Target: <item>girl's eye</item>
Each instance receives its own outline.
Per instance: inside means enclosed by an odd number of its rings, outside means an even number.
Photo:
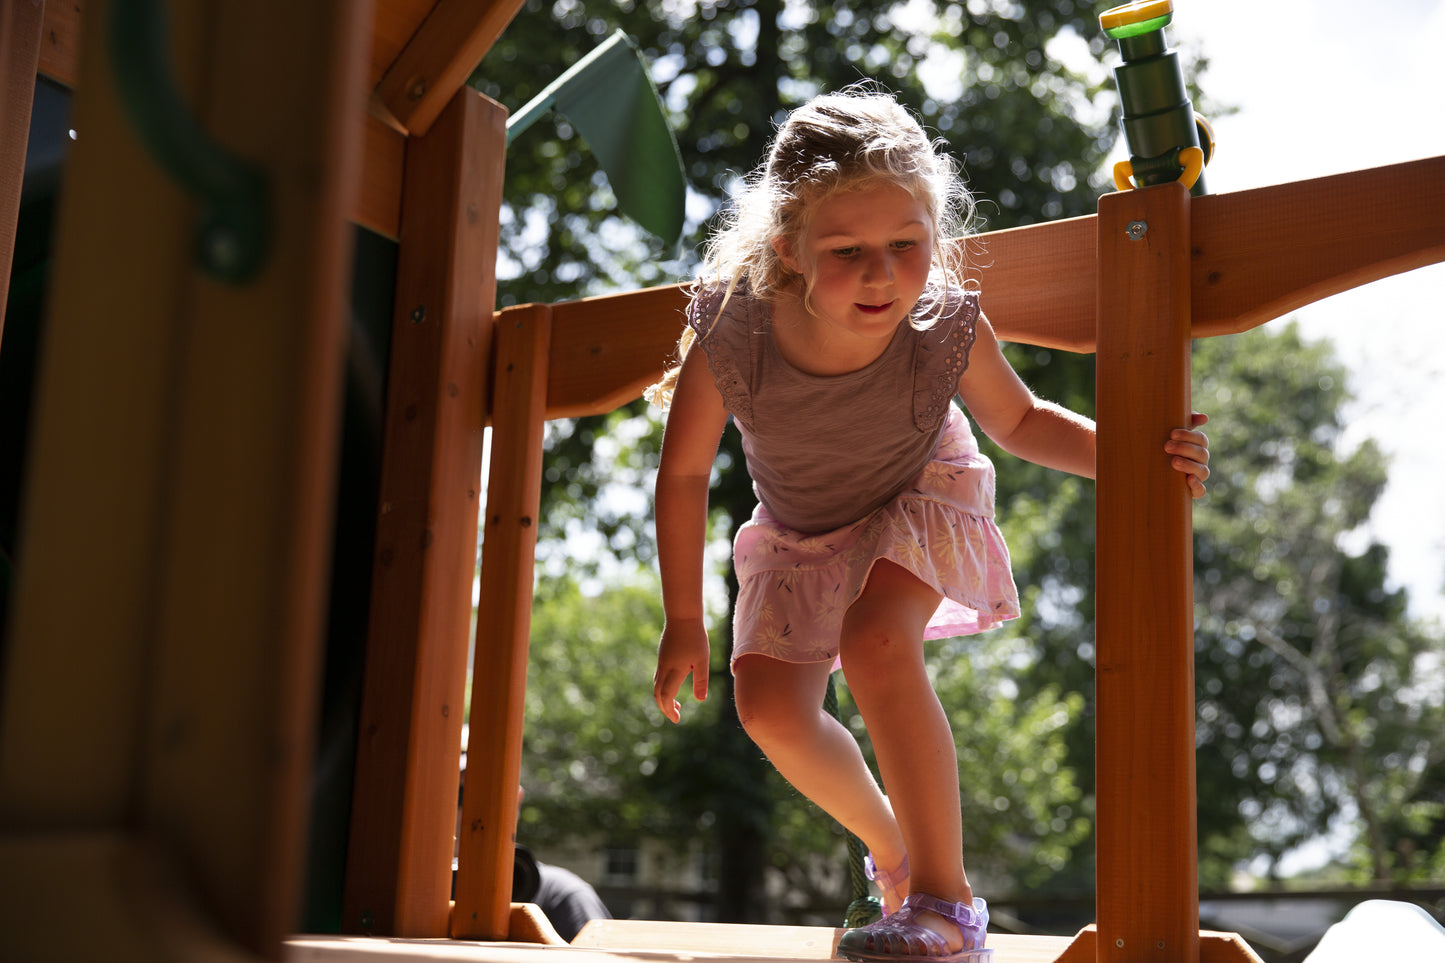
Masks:
[[[842,258],[850,257],[857,253],[858,249],[855,247],[844,247],[842,248],[836,248],[831,252],[834,256]]]
[[[907,250],[916,246],[917,242],[914,240],[909,239],[907,240],[899,240],[894,242],[893,246],[895,250]]]

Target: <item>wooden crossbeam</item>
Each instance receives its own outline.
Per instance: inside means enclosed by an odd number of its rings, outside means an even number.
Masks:
[[[1193,199],[1190,238],[1190,307],[1193,338],[1244,331],[1311,302],[1379,278],[1445,260],[1445,160],[1444,156],[1313,180]],[[984,309],[1002,340],[1082,352],[1094,351],[1098,292],[1095,271],[1097,214],[1084,217],[984,234],[965,242],[965,262],[982,283]],[[611,410],[657,379],[666,364],[682,324],[680,312],[687,300],[681,285],[553,304],[558,346],[549,374],[548,417],[568,417]]]
[[[523,5],[524,0],[437,0],[417,30],[375,86],[378,99],[403,130],[414,136],[424,135],[457,90],[461,87]]]
[[[1313,302],[1372,281],[1445,260],[1445,155],[1377,168],[1194,199],[1191,250],[1193,336],[1202,337],[1246,331]]]

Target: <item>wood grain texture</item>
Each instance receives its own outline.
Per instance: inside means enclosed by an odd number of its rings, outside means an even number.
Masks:
[[[3,337],[4,316],[15,244],[31,112],[42,31],[44,5],[42,0],[0,0],[0,337]]]
[[[460,89],[521,7],[525,0],[437,0],[406,44],[386,69],[376,87],[377,96],[403,128],[414,136],[424,135],[451,97]]]
[[[492,443],[477,617],[468,757],[485,763],[469,769],[458,838],[459,859],[451,934],[456,938],[505,940],[508,933],[521,762],[523,722],[535,554],[542,474],[542,442],[546,413],[547,368],[551,339],[550,310],[540,306],[509,314],[497,324]]]
[[[300,893],[319,660],[324,629],[344,336],[344,294],[352,234],[343,214],[356,182],[367,3],[335,1],[295,6],[280,0],[211,0],[172,8],[173,73],[205,130],[267,173],[273,216],[269,250],[259,274],[242,286],[204,276],[194,261],[195,202],[167,177],[138,141],[111,87],[104,2],[87,3],[74,125],[86,133],[73,147],[66,175],[30,459],[25,544],[9,646],[0,768],[0,820],[7,832],[40,834],[103,831],[130,838],[185,877],[212,935],[269,956],[292,926]],[[161,943],[194,922],[159,910],[139,938]],[[117,872],[103,886],[117,905],[134,906],[137,889]],[[31,922],[6,927],[7,947],[18,947]],[[53,892],[79,915],[65,888]]]
[[[1162,450],[1172,427],[1188,424],[1190,408],[1189,195],[1179,184],[1104,196],[1098,217],[1097,472],[1096,501],[1096,727],[1098,960],[1119,963],[1159,959],[1187,963],[1198,960],[1197,852],[1195,810],[1191,498],[1186,485]]]
[[[496,281],[494,268],[503,178],[504,108],[472,90],[462,90],[427,136],[409,140],[407,189],[398,265],[365,673],[343,917],[346,931],[419,937],[447,935],[465,684]]]

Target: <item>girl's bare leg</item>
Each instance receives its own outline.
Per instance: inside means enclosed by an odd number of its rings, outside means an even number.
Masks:
[[[942,597],[902,567],[882,560],[876,563],[863,593],[844,616],[841,655],[850,690],[868,727],[889,799],[911,860],[911,891],[927,893],[947,901],[971,903],[972,893],[962,862],[961,808],[956,750],[951,728],[924,668],[922,638],[927,622]],[[954,949],[962,944],[957,926],[931,913],[923,913],[919,921],[940,932]]]
[[[744,655],[735,663],[735,694],[739,718],[751,738],[790,783],[866,844],[883,872],[893,872],[905,855],[903,839],[888,802],[865,762],[854,735],[822,707],[832,663],[793,664],[758,655]],[[896,910],[908,893],[905,887],[901,892],[884,892],[887,905]]]

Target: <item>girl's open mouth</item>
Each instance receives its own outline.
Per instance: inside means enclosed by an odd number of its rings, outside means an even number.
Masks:
[[[883,304],[877,305],[858,303],[855,305],[862,313],[869,314],[880,314],[885,312],[892,306],[893,302],[891,301]]]

